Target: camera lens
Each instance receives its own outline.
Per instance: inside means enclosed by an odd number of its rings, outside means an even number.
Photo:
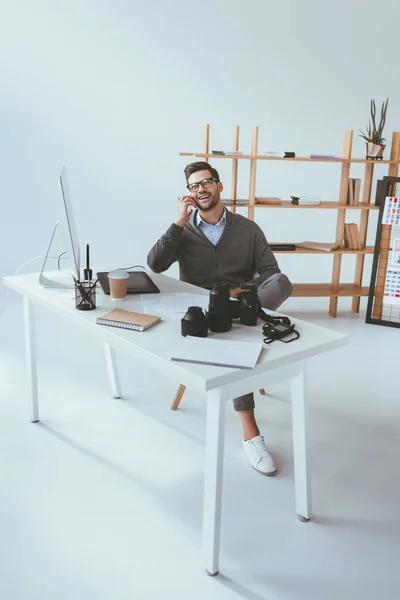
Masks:
[[[185,337],[186,335],[197,337],[206,337],[208,333],[208,322],[206,316],[205,316],[201,307],[193,306],[188,308],[187,312],[181,320],[181,335]]]
[[[232,325],[232,317],[230,309],[230,297],[228,284],[215,284],[210,291],[208,313],[207,311],[208,326],[211,331],[218,332],[224,332],[229,330]]]

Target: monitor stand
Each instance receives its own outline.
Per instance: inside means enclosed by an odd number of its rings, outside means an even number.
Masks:
[[[46,288],[58,289],[69,290],[74,290],[74,283],[71,276],[72,275],[66,276],[64,271],[60,277],[55,276],[53,280],[45,277],[44,272],[49,255],[53,240],[58,226],[58,222],[56,222],[47,250],[41,270],[39,276],[39,284]]]

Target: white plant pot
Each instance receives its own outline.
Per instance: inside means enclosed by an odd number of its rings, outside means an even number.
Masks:
[[[376,160],[382,160],[385,147],[385,145],[381,144],[375,144],[372,142],[367,142],[366,145],[366,157],[367,159]]]

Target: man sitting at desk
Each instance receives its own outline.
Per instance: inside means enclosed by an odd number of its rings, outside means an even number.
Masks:
[[[282,273],[262,231],[256,223],[238,214],[231,213],[222,205],[221,194],[223,188],[218,172],[206,162],[193,162],[184,169],[189,194],[179,198],[177,206],[177,219],[160,238],[150,251],[147,258],[148,265],[155,273],[165,272],[176,260],[179,264],[180,279],[203,288],[209,289],[216,283],[227,283],[231,286],[230,294],[233,298],[242,290],[239,286],[243,284],[257,284],[259,297],[262,307],[275,311],[291,294],[292,286],[287,276]],[[252,467],[265,475],[275,475],[276,467],[257,425],[254,413],[254,395],[250,393],[234,399],[234,407],[239,413],[243,429],[243,449]]]

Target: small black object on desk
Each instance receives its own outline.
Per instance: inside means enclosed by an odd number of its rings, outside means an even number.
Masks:
[[[284,157],[282,158],[295,158],[295,152],[284,152]]]

